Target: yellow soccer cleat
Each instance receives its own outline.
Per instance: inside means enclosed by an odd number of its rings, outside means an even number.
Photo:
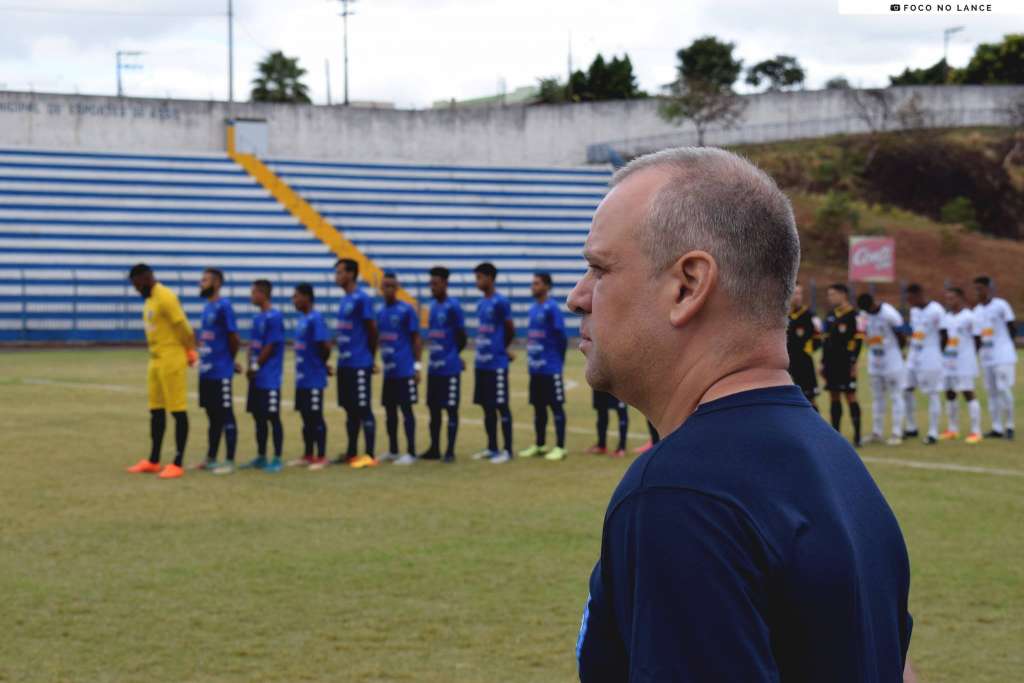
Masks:
[[[982,435],[978,433],[970,433],[965,439],[965,443],[971,445],[976,445],[980,443],[983,439]]]
[[[530,458],[539,456],[544,454],[548,451],[546,447],[538,445],[535,445],[518,452],[518,456],[522,458]]]
[[[549,452],[544,456],[545,460],[552,461],[559,461],[564,459],[567,455],[567,451],[563,448],[556,447]]]

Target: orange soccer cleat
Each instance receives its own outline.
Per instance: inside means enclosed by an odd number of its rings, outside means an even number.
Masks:
[[[965,439],[965,443],[969,445],[976,445],[980,443],[984,437],[979,433],[970,433]]]
[[[170,479],[182,477],[185,473],[183,467],[173,464],[169,464],[162,469],[158,477],[162,479]]]
[[[129,473],[158,473],[161,469],[160,463],[152,463],[147,459],[143,459],[125,470]]]
[[[947,430],[939,435],[939,440],[944,441],[955,440],[959,438],[959,433],[951,430]]]
[[[607,454],[607,448],[603,446],[597,445],[593,445],[585,451],[587,454],[602,455]]]

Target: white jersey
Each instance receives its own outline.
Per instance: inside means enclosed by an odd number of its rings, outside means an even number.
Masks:
[[[986,367],[1005,364],[1015,364],[1017,359],[1014,344],[1009,334],[1008,323],[1014,321],[1014,314],[1010,306],[1003,298],[993,298],[986,304],[978,303],[974,310],[978,333],[981,338],[980,356],[981,366]]]
[[[903,325],[903,319],[899,312],[889,304],[882,302],[877,313],[865,313],[865,344],[868,350],[868,375],[884,375],[889,376],[902,374],[904,370],[904,364],[895,329]]]
[[[946,313],[944,308],[936,302],[932,301],[922,308],[915,307],[911,308],[909,316],[912,329],[912,335],[907,358],[907,364],[909,369],[916,372],[934,372],[942,369],[942,352],[940,334]]]
[[[977,377],[979,373],[975,349],[974,335],[978,332],[973,311],[964,307],[959,313],[950,312],[945,316],[943,329],[947,332],[947,343],[943,354],[944,358],[943,367],[945,377]]]

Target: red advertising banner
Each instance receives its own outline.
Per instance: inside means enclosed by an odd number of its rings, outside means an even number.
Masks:
[[[887,237],[862,237],[850,236],[848,278],[850,282],[893,282],[895,278],[895,239]]]

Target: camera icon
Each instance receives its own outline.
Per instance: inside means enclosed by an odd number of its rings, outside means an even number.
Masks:
[[[894,3],[890,5],[890,11],[895,12],[901,11],[901,7],[899,3]]]

